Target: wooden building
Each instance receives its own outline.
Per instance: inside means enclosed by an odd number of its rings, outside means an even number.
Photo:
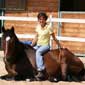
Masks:
[[[84,7],[85,1],[82,2],[81,0],[70,0],[72,1],[66,0],[40,0],[42,1],[38,0],[0,0],[0,15],[9,16],[27,17],[36,17],[39,12],[42,11],[46,12],[48,15],[48,16],[52,15],[52,17],[59,18],[65,18],[80,19],[84,19],[85,17],[85,5]],[[68,37],[80,37],[84,38],[85,36],[85,24],[83,23],[65,23],[67,22],[59,23],[55,22],[54,24],[53,22],[53,29],[55,33],[55,35],[63,36]],[[18,21],[11,21],[5,20],[4,22],[4,26],[7,28],[11,28],[9,27],[14,26],[15,28],[16,33],[21,34],[33,34],[35,33],[34,29],[35,31],[35,27],[37,23],[37,22]],[[63,47],[67,47],[69,49],[74,53],[80,54],[84,54],[85,52],[85,43],[83,42],[64,41],[60,41],[60,43],[61,43]],[[56,46],[55,45],[54,40],[53,42],[52,47],[54,50]],[[0,19],[0,25],[2,25],[2,21]],[[81,3],[83,5],[78,5]],[[30,40],[29,38],[25,40]],[[76,4],[77,2],[77,6]]]

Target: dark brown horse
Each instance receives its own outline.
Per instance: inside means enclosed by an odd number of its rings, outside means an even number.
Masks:
[[[2,29],[3,34],[2,39],[2,45],[4,52],[4,60],[3,58],[5,65],[5,67],[8,73],[9,74],[5,77],[9,78],[14,77],[14,78],[18,78],[19,75],[22,78],[35,78],[35,76],[37,73],[36,66],[35,57],[35,53],[36,51],[29,45],[24,44],[21,42],[19,40],[15,34],[14,29],[14,27],[13,27],[9,29],[5,29],[3,26]],[[55,55],[54,53],[50,55],[52,56],[48,56],[44,59],[46,66],[46,78],[44,79],[48,79],[48,77],[51,78],[51,77],[56,78],[58,73],[58,75],[60,74],[57,72],[61,72],[59,71],[58,71],[60,66],[59,65],[57,61],[56,63],[56,59],[57,57],[59,52],[57,51],[59,50],[55,50]],[[4,78],[3,76],[2,78]]]
[[[30,78],[35,78],[36,73],[37,74],[35,58],[35,53],[36,51],[29,45],[24,44],[21,42],[19,40],[15,34],[14,29],[14,27],[11,28],[6,30],[3,26],[2,28],[3,35],[2,38],[2,44],[4,52],[4,59],[5,67],[8,73],[7,78],[13,78],[17,79],[20,78],[24,79],[28,78],[32,79]],[[44,63],[46,68],[45,79],[56,79],[54,78],[58,79],[65,80],[68,78],[68,75],[73,76],[75,76],[73,77],[79,80],[83,80],[84,78],[84,66],[82,62],[81,62],[79,58],[75,57],[73,53],[71,53],[68,49],[64,48],[63,48],[59,50],[58,49],[52,50],[49,51],[44,54]],[[4,78],[3,76],[2,78]]]

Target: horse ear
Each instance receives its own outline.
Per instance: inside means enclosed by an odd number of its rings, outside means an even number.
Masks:
[[[4,33],[6,31],[4,26],[2,26],[2,32]]]
[[[11,29],[13,33],[14,31],[14,27],[12,25]]]

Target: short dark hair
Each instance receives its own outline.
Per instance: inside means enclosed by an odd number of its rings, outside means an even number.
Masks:
[[[45,19],[46,21],[48,17],[46,13],[42,12],[40,12],[37,16],[38,20],[42,15]]]

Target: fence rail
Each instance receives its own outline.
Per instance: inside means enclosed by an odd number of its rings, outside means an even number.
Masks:
[[[0,20],[7,20],[20,21],[37,21],[37,18],[35,17],[19,17],[7,16],[0,16]],[[67,18],[69,19],[65,18],[54,18],[52,17],[51,21],[54,22],[61,22],[74,23],[85,23],[85,19],[71,19]],[[50,18],[48,18],[48,21],[50,21]]]

